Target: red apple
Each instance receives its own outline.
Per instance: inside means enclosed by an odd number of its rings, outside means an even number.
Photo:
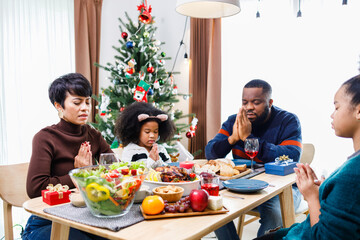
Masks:
[[[192,190],[189,196],[190,201],[190,205],[193,211],[197,212],[201,212],[205,210],[208,204],[208,193],[204,190],[199,190],[193,189],[195,190]]]

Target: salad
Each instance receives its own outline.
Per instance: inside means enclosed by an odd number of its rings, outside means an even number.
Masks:
[[[143,162],[118,162],[107,166],[101,165],[94,167],[95,166],[71,170],[69,174],[76,182],[84,198],[87,205],[91,210],[94,215],[120,216],[126,213],[125,210],[132,205],[135,195],[135,194],[140,187],[148,171]]]

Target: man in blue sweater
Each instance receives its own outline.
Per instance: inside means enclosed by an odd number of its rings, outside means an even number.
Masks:
[[[302,146],[301,127],[297,116],[274,106],[271,98],[272,88],[268,83],[262,80],[256,79],[249,82],[244,86],[242,98],[242,106],[237,114],[230,116],[227,121],[223,123],[221,128],[215,138],[209,141],[205,149],[206,158],[211,159],[224,158],[231,150],[234,159],[244,158],[249,159],[244,150],[244,142],[246,138],[258,138],[259,142],[259,154],[253,159],[259,163],[273,162],[275,158],[284,155],[288,155],[293,161],[298,162],[300,158]],[[257,207],[260,214],[260,221],[261,225],[258,231],[258,236],[262,235],[268,230],[273,229],[282,225],[280,205],[278,195]],[[233,239],[237,237],[234,224],[231,222],[215,231],[216,234],[219,239]],[[293,186],[293,191],[295,210],[300,203],[301,197],[297,187]]]

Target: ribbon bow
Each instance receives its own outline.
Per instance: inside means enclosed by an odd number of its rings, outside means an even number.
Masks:
[[[275,164],[280,165],[287,165],[285,166],[289,165],[289,163],[293,162],[293,159],[291,159],[287,156],[283,155],[284,156],[277,157],[275,160]]]
[[[139,115],[138,116],[138,121],[140,122],[145,120],[149,118],[156,118],[162,121],[162,122],[167,120],[168,119],[168,115],[164,114],[160,114],[156,116],[150,116],[147,114],[141,114]]]
[[[69,189],[68,185],[57,184],[58,185],[53,186],[53,184],[50,184],[45,188],[49,191],[46,193],[57,192],[59,193],[59,199],[63,198],[63,192],[65,192],[69,190]]]

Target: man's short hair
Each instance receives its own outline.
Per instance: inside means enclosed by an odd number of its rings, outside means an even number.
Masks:
[[[243,87],[246,88],[262,88],[263,90],[263,94],[265,94],[270,98],[271,98],[272,90],[272,88],[270,84],[263,80],[259,79],[255,79],[250,81]]]

